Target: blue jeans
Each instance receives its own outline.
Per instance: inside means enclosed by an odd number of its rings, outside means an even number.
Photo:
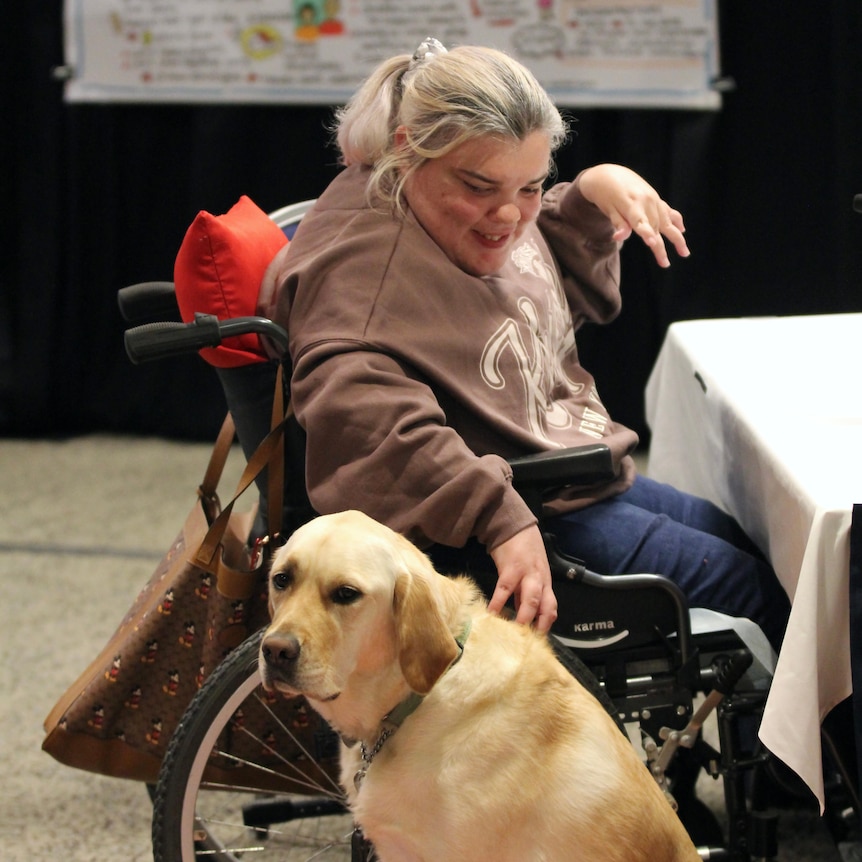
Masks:
[[[789,612],[789,600],[770,565],[733,518],[706,500],[679,491],[671,486],[638,475],[630,491],[580,510],[549,519],[544,529],[555,534],[561,549],[584,562],[588,569],[607,574],[656,573],[666,576],[680,587],[692,607],[704,607],[732,615],[746,617],[758,623],[775,648],[780,645]]]

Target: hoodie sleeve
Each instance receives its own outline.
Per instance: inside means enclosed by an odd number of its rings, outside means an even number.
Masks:
[[[573,182],[556,184],[544,194],[538,225],[560,266],[565,290],[574,314],[576,328],[586,319],[599,323],[608,323],[618,315],[621,307],[619,245],[613,238],[613,225],[605,215],[581,194],[578,176]]]
[[[423,546],[433,542],[459,548],[473,535],[490,550],[537,521],[511,484],[511,467],[497,455],[476,456],[453,429],[447,426],[444,414],[427,383],[400,362],[359,342],[330,342],[310,346],[297,358],[292,383],[292,395],[298,420],[307,432],[306,480],[311,503],[319,513],[358,508]]]

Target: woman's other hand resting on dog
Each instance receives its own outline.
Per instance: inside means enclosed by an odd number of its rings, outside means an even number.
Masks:
[[[557,617],[557,600],[553,592],[550,567],[539,527],[531,526],[489,551],[499,574],[495,590],[489,604],[489,610],[499,614],[513,596],[517,612],[516,621],[525,624],[534,623],[536,629],[543,633],[547,633]]]

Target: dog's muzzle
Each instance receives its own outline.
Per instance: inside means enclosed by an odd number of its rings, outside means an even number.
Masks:
[[[272,635],[264,637],[260,651],[262,675],[264,679],[265,686],[270,687],[279,682],[285,683],[289,685],[295,680],[297,664],[301,651],[301,647],[297,637],[290,635]]]

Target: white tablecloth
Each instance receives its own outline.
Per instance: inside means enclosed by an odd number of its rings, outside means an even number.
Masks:
[[[652,477],[708,499],[732,514],[767,554],[792,602],[791,616],[759,733],[765,745],[802,777],[824,805],[819,726],[826,713],[851,693],[849,622],[849,536],[852,505],[862,499],[862,314],[687,321],[671,325],[646,390],[647,419],[652,432],[648,471]]]

